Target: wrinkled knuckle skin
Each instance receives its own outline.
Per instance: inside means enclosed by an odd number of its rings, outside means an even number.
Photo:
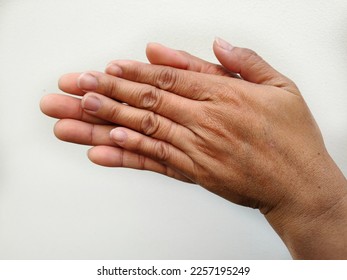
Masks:
[[[95,138],[95,134],[96,126],[97,125],[93,124],[90,130],[89,140],[90,144],[94,146],[96,143]]]
[[[142,155],[139,155],[138,158],[138,169],[143,170],[145,170],[146,162],[146,157]]]
[[[158,73],[156,78],[158,86],[162,89],[165,90],[172,90],[175,86],[177,82],[177,73],[174,69],[167,67],[162,69],[158,72]]]
[[[102,89],[102,91],[106,93],[106,96],[109,96],[115,99],[116,99],[117,95],[118,86],[116,81],[117,80],[112,78],[104,81],[103,91]]]
[[[142,133],[148,136],[151,136],[156,134],[158,130],[160,125],[159,123],[159,119],[158,115],[152,112],[148,112],[143,118],[140,125]]]
[[[169,147],[165,143],[161,141],[157,141],[154,146],[155,152],[154,152],[156,159],[162,162],[166,162],[169,158],[170,153],[169,152]]]
[[[113,106],[109,109],[108,114],[108,119],[114,122],[117,122],[118,120],[119,115],[120,111],[118,107],[119,106]]]
[[[140,95],[140,107],[146,109],[155,109],[159,103],[160,97],[159,89],[158,89],[155,87],[147,87]]]

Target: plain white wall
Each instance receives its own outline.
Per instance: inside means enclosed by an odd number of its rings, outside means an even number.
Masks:
[[[219,36],[237,45],[254,49],[278,69],[296,81],[307,101],[323,133],[329,151],[345,174],[347,174],[347,1],[268,1],[154,0],[150,1],[98,0],[0,0],[0,129],[0,259],[109,259],[286,259],[291,258],[281,241],[258,211],[234,205],[198,187],[186,184],[153,173],[98,167],[89,162],[85,155],[87,147],[60,142],[53,135],[52,130],[55,120],[45,117],[39,110],[39,100],[45,93],[58,92],[57,80],[61,74],[74,71],[103,70],[108,61],[122,58],[146,61],[144,50],[147,42],[156,41],[175,48],[183,49],[208,60],[215,61],[211,48],[214,37]]]

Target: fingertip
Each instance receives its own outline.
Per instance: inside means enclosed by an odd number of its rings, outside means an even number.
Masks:
[[[165,46],[159,43],[155,42],[148,42],[146,48],[147,49],[149,49],[159,47],[165,47]]]
[[[88,159],[94,163],[95,163],[93,159],[94,159],[94,155],[93,157],[94,154],[93,149],[96,147],[93,147],[89,148],[86,152],[86,156],[87,154]]]
[[[146,55],[149,61],[153,64],[171,66],[176,68],[185,69],[189,66],[189,62],[186,56],[182,54],[182,52],[173,49],[165,46],[159,43],[155,43],[151,42],[147,44],[146,53]]]
[[[151,63],[155,61],[157,57],[161,50],[164,46],[158,43],[152,42],[148,42],[146,48],[146,55],[148,59]]]
[[[76,79],[78,77],[80,73],[67,73],[65,74],[64,74],[60,77],[58,81],[58,85],[59,89],[63,90],[66,86],[66,85],[71,84],[71,79],[73,79],[75,75]]]
[[[44,96],[40,99],[39,106],[42,113],[46,114],[47,104],[47,103],[49,99],[49,95],[46,95]]]
[[[223,49],[220,48],[216,40],[216,38],[213,42],[213,46],[212,47],[213,51],[216,56],[219,54],[217,53],[224,52]]]
[[[152,62],[154,58],[154,61],[156,56],[155,54],[157,53],[159,47],[160,49],[161,45],[157,43],[153,42],[148,42],[150,43],[147,43],[145,52],[146,52],[147,59],[151,62]]]
[[[58,107],[57,103],[58,104],[59,99],[57,99],[57,94],[49,94],[42,97],[39,104],[40,109],[42,112],[43,113],[49,116],[54,117],[55,112],[56,113]]]
[[[120,77],[122,76],[122,71],[121,67],[120,67],[115,63],[117,62],[111,62],[106,66],[105,70],[105,74],[106,73],[113,76]]]
[[[219,37],[215,37],[215,39],[213,45],[217,48],[219,48],[225,51],[231,52],[234,48],[234,46],[225,40]]]
[[[120,150],[118,148],[107,146],[96,146],[87,150],[87,156],[89,160],[93,163],[101,166],[110,167],[119,167],[121,162],[120,162],[119,158],[120,154]]]
[[[175,50],[171,48],[170,48],[163,44],[158,42],[148,42],[147,44],[147,48],[163,48],[171,50]]]
[[[89,160],[93,163],[97,165],[103,166],[110,167],[113,165],[109,163],[110,160],[108,159],[107,154],[105,154],[103,150],[104,150],[103,146],[94,146],[96,147],[91,147],[91,148],[87,150],[86,154]]]
[[[79,76],[80,78],[81,73],[73,72],[75,73],[68,73],[61,76],[58,81],[58,85],[59,89],[67,93],[82,95],[84,92],[78,87],[78,83],[77,83]]]
[[[62,133],[61,134],[61,129],[60,129],[64,121],[65,120],[58,120],[55,124],[53,128],[53,132],[54,134],[59,140],[63,140]]]
[[[213,51],[216,57],[223,67],[224,67],[228,70],[234,73],[240,73],[240,60],[238,59],[238,55],[240,48],[236,47],[232,45],[226,41],[218,37],[216,37],[213,43]]]

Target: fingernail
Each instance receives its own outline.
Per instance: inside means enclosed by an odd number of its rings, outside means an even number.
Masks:
[[[101,102],[100,101],[97,97],[93,96],[85,96],[82,101],[82,107],[86,110],[93,111],[95,112],[99,110],[101,106]]]
[[[78,79],[77,84],[79,88],[88,91],[92,91],[96,90],[98,86],[98,82],[96,78],[96,77],[89,73],[84,73],[80,75]]]
[[[225,50],[230,51],[234,48],[231,44],[224,40],[218,37],[217,38],[216,36],[215,41],[219,47]]]
[[[127,133],[123,130],[115,128],[116,129],[111,130],[110,135],[112,139],[116,142],[124,142],[127,138]]]
[[[121,76],[122,74],[122,69],[117,65],[113,63],[111,63],[107,65],[106,70],[107,73],[114,76]]]

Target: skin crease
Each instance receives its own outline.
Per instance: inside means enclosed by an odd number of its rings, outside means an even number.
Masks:
[[[347,223],[346,180],[327,152],[320,132],[302,96],[293,82],[275,70],[251,50],[231,46],[219,38],[214,44],[214,51],[222,66],[209,63],[181,51],[175,51],[156,44],[148,44],[147,56],[153,65],[132,61],[115,61],[109,64],[105,74],[97,72],[67,74],[60,79],[59,86],[65,92],[83,96],[82,100],[70,96],[50,95],[41,100],[41,109],[47,115],[61,119],[54,128],[56,136],[65,141],[95,146],[89,152],[89,157],[93,162],[106,166],[125,167],[155,171],[183,181],[196,183],[234,203],[259,209],[281,237],[294,258],[347,258]],[[97,83],[91,81],[91,77],[97,78]]]

